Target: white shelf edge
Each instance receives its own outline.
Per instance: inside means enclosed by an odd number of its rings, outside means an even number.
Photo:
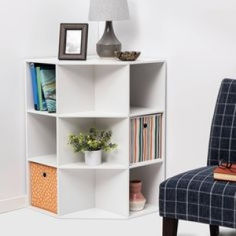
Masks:
[[[158,158],[158,159],[146,161],[135,163],[130,164],[129,168],[132,169],[140,167],[152,165],[160,163],[163,163],[163,159],[162,158]]]
[[[130,211],[129,219],[130,219],[143,216],[150,214],[157,213],[159,210],[157,205],[150,204],[146,204],[145,208],[141,211],[134,212]]]
[[[101,165],[97,166],[89,166],[84,163],[69,163],[71,164],[67,164],[59,166],[59,169],[70,170],[84,169],[97,170],[123,170],[127,169],[127,167],[119,164],[102,163]]]
[[[38,111],[31,109],[27,110],[27,113],[30,114],[34,114],[43,116],[56,117],[57,117],[57,114],[55,113],[49,113],[46,111]]]
[[[38,111],[31,109],[27,110],[27,113],[30,114],[34,114],[39,115],[52,117],[67,118],[128,118],[128,117],[132,118],[140,116],[155,114],[160,113],[164,113],[164,109],[155,109],[149,108],[135,107],[131,107],[130,112],[130,114],[118,113],[109,112],[89,111],[84,112],[66,113],[60,113],[62,114],[54,113],[49,113],[46,111]]]
[[[136,107],[132,107],[131,105],[129,117],[132,118],[140,116],[155,114],[160,113],[164,113],[165,109],[161,108],[152,108]]]
[[[108,211],[98,208],[90,208],[92,209],[88,209],[79,211],[76,212],[63,215],[60,215],[59,218],[64,219],[111,219],[109,220],[118,219],[128,219],[128,217],[121,215]]]
[[[56,154],[52,154],[50,155],[45,155],[39,156],[28,158],[28,162],[32,162],[45,165],[47,166],[54,167],[56,168],[57,166],[57,158]]]
[[[111,212],[101,209],[95,208],[88,209],[86,210],[82,210],[67,214],[63,215],[56,214],[40,208],[29,205],[28,208],[36,212],[56,218],[61,219],[93,219],[100,220],[98,219],[104,220],[102,219],[111,220],[124,220],[131,219],[144,216],[147,215],[156,213],[159,211],[158,206],[151,204],[146,204],[144,210],[139,211],[135,212],[129,211],[129,216],[125,216],[121,215]]]
[[[31,109],[30,109],[26,111],[29,114],[33,114],[38,115],[51,117],[68,118],[119,118],[128,118],[128,114],[116,113],[108,112],[100,112],[92,111],[73,113],[66,113],[62,114],[54,113],[49,113],[46,111],[38,111]]]
[[[128,115],[120,113],[105,112],[93,111],[89,111],[85,112],[72,113],[62,114],[58,114],[58,117],[63,118],[127,118],[128,116]]]
[[[126,65],[137,65],[142,64],[161,63],[165,63],[166,61],[165,59],[161,59],[145,58],[141,57],[139,58],[135,61],[121,61],[115,58],[110,59],[102,59],[96,56],[90,56],[84,61],[73,61],[63,60],[59,60],[55,57],[47,58],[36,58],[26,59],[25,62],[28,63],[36,63],[45,64],[64,65],[121,65],[119,66]]]

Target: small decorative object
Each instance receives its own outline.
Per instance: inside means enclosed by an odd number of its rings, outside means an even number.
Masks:
[[[117,38],[115,34],[113,29],[113,25],[112,21],[114,21],[125,20],[129,18],[129,13],[127,0],[90,0],[89,20],[94,21],[106,21],[106,24],[104,33],[102,37],[98,43],[97,44],[97,54],[101,57],[115,57],[114,52],[117,51],[121,51],[121,44],[119,40]]]
[[[88,24],[64,24],[64,23],[60,25],[60,35],[59,48],[59,52],[58,59],[61,60],[86,60],[87,56],[87,51],[88,31]]]
[[[102,151],[108,152],[113,150],[117,148],[117,144],[115,144],[110,142],[112,136],[112,132],[110,131],[106,131],[102,130],[100,131],[95,128],[91,128],[88,133],[80,133],[79,135],[71,134],[69,137],[69,143],[73,148],[75,153],[76,152],[81,152],[85,153],[85,163],[90,166],[96,166],[102,163]]]
[[[130,182],[130,210],[133,211],[139,211],[143,210],[145,206],[146,200],[141,191],[142,187],[142,181],[138,180],[134,180]]]
[[[130,52],[128,51],[123,52],[119,51],[115,51],[115,57],[122,61],[133,61],[138,60],[136,59],[140,56],[141,52],[131,51]]]

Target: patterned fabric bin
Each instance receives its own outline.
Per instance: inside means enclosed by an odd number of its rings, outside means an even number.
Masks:
[[[30,165],[30,174],[31,196],[31,205],[54,213],[57,213],[57,169],[52,167],[47,166],[31,162]]]
[[[130,153],[130,163],[136,163],[161,158],[161,147],[162,125],[162,114],[153,114],[155,115],[151,115],[138,117],[131,119],[130,130],[131,128]]]

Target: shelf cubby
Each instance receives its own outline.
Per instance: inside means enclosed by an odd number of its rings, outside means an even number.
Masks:
[[[42,63],[27,61],[26,64],[25,82],[26,96],[26,108],[27,112],[31,113],[40,114],[51,116],[55,116],[55,113],[49,113],[46,111],[36,111],[34,108],[33,90],[32,89],[32,82],[30,68],[30,63],[34,63],[36,65],[47,65],[47,63]],[[53,63],[49,63],[50,65],[55,66],[55,71],[56,69],[56,65]],[[56,81],[57,82],[57,79],[56,77]],[[58,84],[56,83],[56,85]]]
[[[57,163],[56,156],[56,118],[54,117],[48,117],[35,114],[27,114],[27,154],[28,160],[35,162],[37,162],[43,164],[47,164],[51,166],[56,166],[56,161]]]
[[[66,169],[77,169],[89,168],[84,163],[84,157],[83,153],[74,153],[72,149],[68,144],[68,135],[73,133],[78,134],[81,132],[88,132],[90,127],[96,127],[97,129],[110,130],[112,131],[112,142],[117,143],[119,147],[114,152],[109,153],[109,157],[106,153],[103,153],[103,162],[105,163],[97,168],[106,169],[110,168],[114,169],[125,168],[128,166],[128,160],[126,157],[128,156],[129,144],[128,136],[129,122],[128,118],[59,118],[59,122],[58,126],[59,130],[59,152],[58,157],[59,163],[59,167]]]
[[[166,70],[165,63],[155,63],[145,64],[138,65],[130,65],[130,99],[131,115],[149,114],[153,113],[157,113],[165,111],[166,91]]]
[[[90,212],[90,213],[90,217],[98,218],[107,218],[107,216],[112,215],[120,217],[128,217],[128,181],[127,183],[128,174],[127,170],[109,170],[105,171],[99,170],[59,170],[59,215],[65,218],[72,218],[83,217]],[[96,213],[92,216],[91,213]]]
[[[124,65],[113,65],[108,67],[103,65],[65,65],[57,67],[58,82],[58,92],[60,95],[58,103],[58,112],[62,114],[67,113],[94,112],[101,112],[121,114],[128,114],[129,86],[129,67]],[[122,97],[120,92],[122,89]]]
[[[149,213],[154,211],[158,211],[158,207],[159,191],[158,187],[160,182],[162,181],[165,175],[165,171],[162,167],[161,165],[150,165],[146,166],[143,166],[139,168],[135,168],[130,170],[130,180],[141,180],[142,182],[142,192],[146,199],[146,204],[143,213]],[[138,217],[138,215],[143,212],[130,212],[130,216],[133,217],[137,215]]]

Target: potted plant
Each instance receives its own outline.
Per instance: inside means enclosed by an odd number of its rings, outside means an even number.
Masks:
[[[79,135],[77,135],[73,134],[69,135],[69,142],[68,142],[73,148],[74,152],[83,152],[85,155],[85,163],[90,166],[95,166],[101,164],[102,160],[102,151],[108,152],[113,150],[117,148],[117,144],[111,143],[112,132],[103,130],[100,131],[95,128],[90,128],[89,132],[87,133],[79,133]]]

